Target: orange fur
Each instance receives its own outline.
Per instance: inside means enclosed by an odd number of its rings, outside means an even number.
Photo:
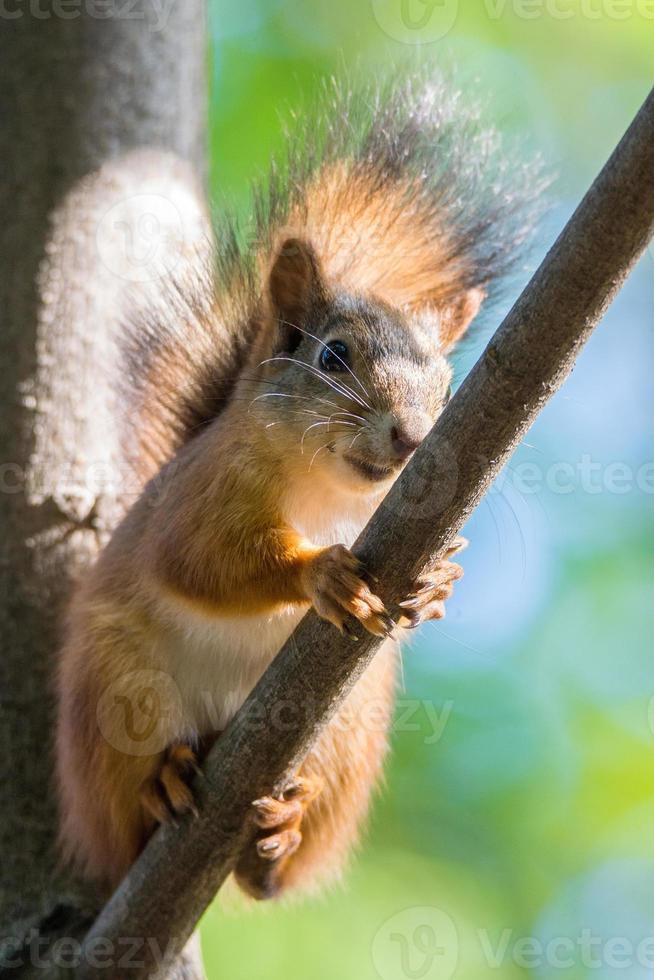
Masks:
[[[394,307],[423,317],[423,326],[440,333],[444,349],[450,349],[472,320],[482,299],[514,264],[541,208],[542,177],[538,160],[521,163],[515,153],[502,153],[500,135],[485,123],[475,101],[464,98],[450,79],[428,70],[382,83],[354,90],[336,80],[326,85],[318,104],[290,127],[287,154],[274,161],[268,181],[254,186],[252,213],[245,228],[225,215],[220,218],[214,261],[199,257],[194,269],[172,277],[143,313],[129,321],[124,399],[127,408],[128,448],[139,478],[146,480],[188,440],[225,409],[261,327],[259,301],[282,242],[291,236],[312,242],[329,282],[347,291],[378,298]],[[143,424],[133,427],[134,414]]]
[[[303,198],[290,213],[287,226],[279,229],[267,261],[271,261],[282,241],[292,234],[311,241],[319,254],[327,276],[352,291],[375,294],[393,306],[423,311],[428,308],[445,312],[458,300],[473,271],[464,256],[457,262],[450,261],[455,248],[451,235],[455,232],[443,223],[439,228],[420,206],[419,185],[407,179],[371,186],[370,175],[352,163],[340,162],[315,175]]]
[[[201,259],[160,292],[135,323],[125,345],[126,452],[144,489],[73,597],[59,668],[57,762],[63,852],[87,874],[114,885],[138,853],[159,819],[193,807],[187,783],[198,750],[222,731],[309,606],[342,630],[352,615],[377,635],[389,632],[389,617],[348,549],[446,403],[451,371],[444,356],[466,330],[497,278],[510,268],[538,210],[539,166],[505,166],[496,139],[444,78],[396,79],[389,91],[364,90],[358,97],[335,84],[326,91],[326,106],[291,143],[288,165],[275,170],[265,191],[256,193],[254,233],[242,249],[238,227],[226,222],[218,237],[215,268]],[[259,839],[237,866],[241,886],[260,897],[336,874],[355,840],[380,772],[392,707],[396,645],[388,641],[306,760],[301,775],[323,791],[313,800],[265,804],[283,817],[277,840]],[[445,557],[400,605],[403,625],[439,617],[461,569]],[[323,354],[346,349],[349,364],[323,365]],[[287,851],[271,861],[272,845],[284,840]]]
[[[450,375],[437,339],[383,301],[343,295],[341,285],[328,277],[312,246],[297,238],[284,242],[270,275],[264,308],[268,311],[232,398],[220,416],[184,446],[146,487],[74,597],[60,663],[57,753],[63,851],[87,873],[113,885],[127,869],[159,820],[194,808],[188,783],[200,741],[222,730],[309,604],[341,630],[352,615],[377,635],[387,635],[392,625],[381,601],[371,590],[356,559],[340,541],[350,544],[406,461],[406,452],[395,455],[396,429],[424,433],[442,407]],[[323,790],[311,805],[270,803],[287,816],[280,831],[254,843],[238,865],[238,881],[259,898],[303,882],[309,885],[338,871],[356,838],[381,768],[391,714],[396,644],[390,643],[361,679],[304,764],[302,775]],[[327,345],[298,322],[350,337],[354,390],[342,379],[334,383],[306,358],[320,359]],[[410,601],[406,616],[439,615],[458,567],[446,563],[431,585]],[[336,437],[312,450],[310,464],[304,454],[307,435],[322,426]],[[360,444],[353,457],[348,425],[355,426]],[[284,409],[273,407],[275,398],[291,398]]]
[[[320,784],[322,790],[306,809],[300,822],[302,841],[299,850],[286,862],[263,876],[246,856],[236,871],[237,879],[244,889],[257,898],[270,897],[286,889],[300,888],[306,891],[316,891],[320,886],[338,879],[363,831],[370,804],[371,791],[380,781],[383,763],[388,747],[388,732],[391,722],[397,674],[397,643],[388,640],[350,694],[334,720],[325,729],[302,766],[301,775]]]
[[[248,486],[242,470],[243,445],[239,437],[241,457],[227,417],[220,438],[221,459],[233,457],[234,485],[211,503],[206,498],[212,483],[210,434],[192,445],[182,479],[160,494],[151,486],[119,528],[72,607],[67,642],[60,661],[59,682],[58,772],[62,807],[62,837],[65,853],[89,874],[114,886],[130,865],[155,825],[142,797],[143,789],[157,778],[164,760],[163,746],[174,744],[186,727],[176,704],[163,701],[167,690],[157,693],[161,750],[143,755],[131,755],[124,703],[133,708],[140,694],[132,685],[133,675],[157,673],[163,666],[152,653],[166,628],[154,610],[167,607],[173,588],[194,613],[207,618],[269,611],[291,602],[304,609],[311,599],[303,578],[314,560],[332,549],[312,546],[295,533],[278,527],[273,509],[267,514],[265,483],[271,474],[262,452]],[[321,776],[326,787],[303,824],[303,847],[287,869],[287,884],[297,881],[304,871],[316,881],[316,865],[322,865],[325,876],[336,872],[357,835],[386,747],[386,724],[367,731],[359,721],[367,700],[380,700],[386,718],[390,717],[395,656],[392,647],[358,684],[340,718],[326,730],[302,771]],[[213,528],[212,516],[229,510],[229,521]],[[99,717],[109,696],[109,717]],[[181,670],[185,653],[179,650]]]
[[[125,872],[160,819],[193,807],[186,780],[199,743],[222,731],[310,604],[340,630],[352,615],[377,636],[389,634],[392,623],[348,549],[444,406],[452,374],[444,356],[475,315],[483,296],[482,280],[433,210],[420,210],[421,192],[408,178],[372,182],[370,168],[343,163],[320,170],[258,255],[260,288],[242,308],[249,349],[230,363],[234,373],[218,413],[205,413],[193,430],[174,432],[175,410],[161,399],[160,429],[149,411],[143,411],[144,443],[151,434],[155,446],[143,455],[144,473],[168,458],[124,519],[74,597],[60,662],[57,758],[63,850],[87,874],[113,885]],[[245,852],[237,876],[246,891],[261,897],[337,874],[357,837],[381,768],[391,716],[396,656],[390,641],[354,688],[338,717],[325,729],[300,774],[323,789],[305,808],[290,807],[283,832],[288,851],[272,862],[266,849]],[[409,599],[405,620],[439,617],[459,568],[446,561],[430,582]],[[200,312],[217,320],[203,338],[232,337],[235,324],[221,322],[222,310],[235,310],[240,292],[232,282],[227,292]],[[165,346],[148,369],[175,399],[176,360]],[[351,364],[325,367],[322,358],[336,344],[347,350]],[[190,358],[198,370],[202,346]]]

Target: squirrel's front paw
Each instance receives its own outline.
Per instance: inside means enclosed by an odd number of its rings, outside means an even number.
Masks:
[[[414,589],[409,597],[399,604],[401,615],[398,624],[405,628],[414,628],[429,620],[445,618],[445,600],[451,596],[455,582],[463,576],[464,572],[460,565],[449,560],[455,554],[467,547],[468,540],[460,536],[453,541],[444,558],[435,563],[434,567],[419,578],[414,585]]]
[[[390,633],[394,625],[380,598],[373,593],[363,577],[364,571],[362,563],[343,545],[336,545],[323,550],[310,561],[305,573],[305,583],[306,591],[318,615],[334,624],[341,632],[348,632],[347,615],[354,616],[369,632],[384,637]]]

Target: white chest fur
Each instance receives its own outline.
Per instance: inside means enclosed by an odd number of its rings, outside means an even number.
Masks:
[[[197,612],[181,601],[167,599],[163,635],[159,657],[179,688],[188,730],[202,733],[222,730],[238,709],[306,611],[306,607],[290,605],[279,610],[262,614],[233,616],[210,616]],[[310,499],[306,507],[293,507],[292,524],[297,530],[318,545],[352,544],[369,516],[371,506],[357,508],[354,515],[349,508],[346,518],[332,510],[331,519],[323,497],[322,506]]]
[[[221,731],[236,712],[303,615],[304,609],[297,606],[289,606],[273,613],[227,617],[205,617],[181,605],[168,608],[168,625],[160,654],[167,663],[164,668],[172,675],[180,692],[185,716],[190,730],[200,732]]]

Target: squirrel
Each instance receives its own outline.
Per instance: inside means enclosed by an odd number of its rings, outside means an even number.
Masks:
[[[213,270],[197,269],[197,279],[176,284],[155,311],[126,337],[128,391],[142,477],[148,483],[72,596],[58,668],[57,772],[63,853],[85,874],[111,888],[119,882],[158,824],[195,809],[191,780],[210,741],[219,735],[309,607],[344,632],[353,618],[386,642],[349,695],[339,717],[328,726],[282,795],[252,803],[253,836],[234,869],[236,880],[249,896],[267,898],[337,876],[360,833],[384,760],[392,716],[400,630],[444,615],[444,604],[463,569],[450,559],[466,544],[460,537],[390,616],[350,547],[443,409],[451,391],[450,353],[512,262],[532,223],[524,203],[534,185],[533,171],[505,164],[494,136],[444,79],[403,81],[355,95],[334,83],[316,116],[293,141],[286,167],[277,168],[256,199],[257,228],[251,244],[243,247],[233,226],[220,230]],[[375,725],[366,722],[365,707],[375,702]]]

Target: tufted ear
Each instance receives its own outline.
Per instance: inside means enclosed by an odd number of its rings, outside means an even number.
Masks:
[[[472,321],[477,315],[486,296],[486,291],[479,287],[473,287],[468,290],[460,297],[440,313],[440,338],[445,351],[450,350],[463,335]]]
[[[282,245],[274,261],[268,278],[267,291],[270,314],[279,326],[274,350],[290,352],[296,349],[303,336],[299,328],[305,328],[313,307],[325,299],[326,291],[318,258],[313,248],[309,243],[297,238],[288,238]]]

